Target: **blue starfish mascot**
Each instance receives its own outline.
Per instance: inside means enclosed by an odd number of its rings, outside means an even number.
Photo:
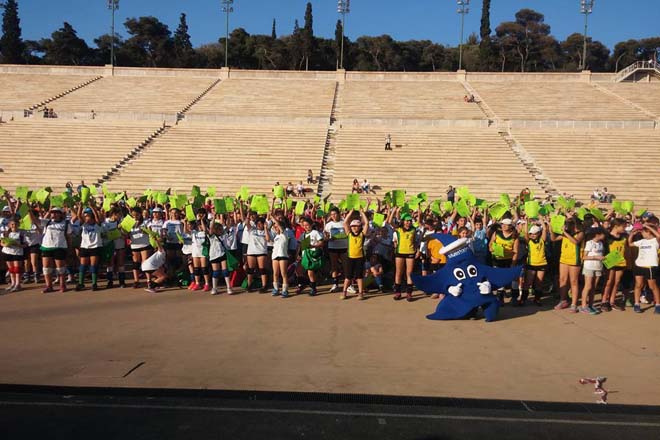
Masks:
[[[444,245],[439,252],[447,256],[447,263],[443,268],[428,276],[413,275],[414,284],[427,294],[441,292],[446,293],[445,297],[438,305],[435,312],[426,317],[431,320],[451,320],[462,319],[475,312],[478,307],[482,308],[486,322],[490,322],[496,319],[500,304],[493,290],[509,285],[512,281],[520,276],[522,268],[519,266],[505,269],[495,268],[482,264],[474,255],[468,245],[468,238],[459,238],[445,234],[433,234],[428,239],[437,239]]]

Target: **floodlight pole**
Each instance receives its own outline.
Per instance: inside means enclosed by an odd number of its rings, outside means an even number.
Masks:
[[[469,6],[470,0],[457,0],[458,7],[457,12],[461,17],[461,29],[460,33],[459,56],[459,70],[462,70],[462,56],[464,36],[464,21],[465,15],[469,13]]]
[[[111,58],[112,74],[114,77],[115,57],[114,51],[115,41],[115,13],[119,8],[119,0],[108,0],[108,7],[111,11]]]
[[[595,0],[580,0],[580,12],[584,15],[585,19],[584,27],[583,44],[583,53],[581,65],[581,70],[586,70],[587,43],[588,21],[588,16],[593,12],[593,8]]]
[[[342,69],[344,68],[343,62],[344,56],[344,40],[345,30],[346,16],[350,11],[350,0],[338,0],[338,7],[337,11],[342,15],[342,28],[340,48],[340,57],[339,68]]]
[[[233,6],[234,0],[221,0],[221,7],[222,11],[226,14],[226,30],[225,53],[225,68],[229,67],[228,66],[228,46],[229,24],[229,15],[233,10]]]

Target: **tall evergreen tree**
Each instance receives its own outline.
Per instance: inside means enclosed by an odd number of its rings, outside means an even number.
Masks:
[[[493,53],[494,55],[493,45],[491,39],[490,14],[490,8],[491,0],[483,0],[480,33],[481,40],[480,42],[479,53],[481,68],[483,70],[489,70],[493,60]]]
[[[305,59],[305,67],[307,71],[309,67],[309,61],[314,51],[313,17],[312,6],[312,2],[307,2],[306,9],[304,19],[304,26],[302,31],[302,35],[303,51]]]
[[[272,24],[271,38],[274,40],[277,39],[276,26],[276,20],[274,17]]]
[[[92,61],[91,56],[92,54],[84,39],[79,38],[75,30],[68,22],[64,22],[63,27],[52,33],[51,39],[42,40],[40,43],[45,53],[43,60],[46,64],[59,65],[83,65],[88,64]]]
[[[181,13],[179,25],[174,34],[173,41],[176,60],[176,65],[179,67],[192,67],[192,64],[194,56],[194,50],[188,33],[189,27],[188,27],[185,13]]]
[[[2,36],[0,39],[0,52],[2,55],[2,62],[9,64],[23,64],[25,61],[24,55],[25,51],[25,45],[22,39],[21,33],[20,20],[18,14],[18,5],[16,0],[6,0],[4,7],[2,26]]]

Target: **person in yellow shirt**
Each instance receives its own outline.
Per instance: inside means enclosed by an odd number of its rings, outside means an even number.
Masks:
[[[360,214],[361,220],[356,219],[354,215],[355,211],[351,210],[346,217],[344,221],[344,229],[347,236],[348,245],[347,252],[347,256],[344,269],[345,277],[342,294],[340,295],[340,299],[346,299],[348,294],[348,289],[354,279],[357,283],[358,287],[358,300],[364,300],[364,285],[363,281],[365,261],[365,251],[364,247],[365,241],[369,228],[368,220],[362,208],[360,208]]]
[[[543,282],[548,263],[546,251],[546,242],[548,223],[544,221],[541,226],[535,224],[528,229],[526,224],[523,225],[525,232],[525,239],[527,243],[527,261],[525,267],[525,281],[522,294],[517,305],[523,306],[530,293],[534,293],[534,303],[539,306],[541,305],[542,287]]]
[[[584,234],[578,219],[570,218],[566,220],[562,234],[556,234],[551,230],[551,241],[562,241],[560,254],[559,277],[559,284],[560,302],[555,306],[555,310],[560,310],[570,307],[570,312],[578,313],[577,300],[579,296],[579,279],[582,265],[581,256],[581,247],[584,240]],[[572,298],[572,302],[569,307],[568,300],[568,292],[570,288]]]
[[[621,283],[622,278],[630,259],[629,248],[627,245],[626,222],[624,219],[616,218],[611,221],[610,226],[610,230],[607,238],[608,252],[617,252],[624,257],[623,261],[615,266],[608,269],[607,278],[602,297],[601,304],[601,310],[606,311],[617,310],[622,311],[625,306],[625,292],[621,306],[617,305],[615,301],[618,287]]]
[[[510,218],[505,218],[501,220],[499,230],[492,234],[489,244],[489,249],[491,253],[493,267],[500,268],[509,268],[515,266],[518,258],[518,253],[519,243],[517,231],[513,225],[513,220]],[[505,288],[500,288],[497,293],[502,306],[504,303],[504,294]],[[512,287],[507,285],[506,290]]]
[[[414,267],[414,262],[418,252],[418,246],[416,242],[416,230],[413,225],[412,217],[409,213],[405,213],[400,216],[400,225],[396,230],[393,238],[395,249],[395,272],[394,299],[399,301],[402,297],[402,283],[405,276],[407,282],[406,295],[407,301],[412,301],[412,294],[414,286],[412,279],[412,274]],[[398,208],[395,213],[398,214],[399,210]]]

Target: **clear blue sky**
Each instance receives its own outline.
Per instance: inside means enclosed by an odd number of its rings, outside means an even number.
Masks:
[[[354,40],[357,36],[389,34],[398,40],[429,39],[445,45],[456,45],[459,37],[459,22],[455,0],[352,0],[351,13],[347,19],[347,35]],[[48,36],[67,20],[90,45],[98,35],[109,32],[110,18],[106,0],[18,0],[24,39],[37,39]],[[184,11],[188,16],[191,37],[195,46],[214,41],[224,32],[224,18],[221,14],[218,0],[120,0],[120,9],[117,16],[119,33],[126,36],[122,24],[127,17],[154,15],[170,26],[172,31],[177,27],[179,14]],[[660,0],[639,0],[632,2],[613,0],[596,0],[594,12],[590,17],[590,35],[612,48],[616,42],[632,38],[641,38],[660,35]],[[230,23],[231,28],[242,27],[252,34],[270,34],[273,17],[277,20],[277,35],[291,34],[296,17],[302,25],[306,0],[236,0]],[[574,32],[583,32],[583,17],[579,12],[579,0],[491,0],[491,25],[493,29],[502,21],[512,20],[516,11],[522,8],[532,8],[544,14],[554,36],[560,40]],[[314,10],[314,31],[317,36],[333,38],[337,17],[335,0],[316,0],[312,2]],[[472,0],[470,13],[466,18],[466,34],[479,31],[482,0]]]

